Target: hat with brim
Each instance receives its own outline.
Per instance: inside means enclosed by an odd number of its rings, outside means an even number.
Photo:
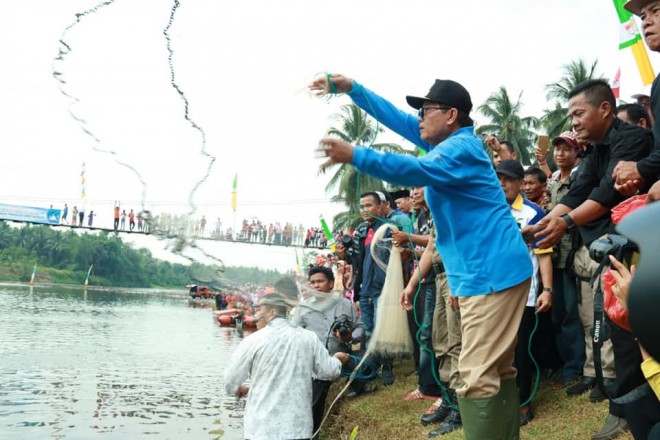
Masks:
[[[650,4],[654,3],[659,0],[629,0],[624,4],[624,8],[634,14],[640,17],[642,8]]]
[[[556,147],[559,143],[563,142],[572,147],[578,149],[580,148],[572,132],[571,131],[567,131],[552,139],[552,145]]]
[[[511,159],[503,160],[496,166],[496,173],[504,175],[514,179],[524,179],[524,169],[522,165],[518,161]]]
[[[406,100],[410,106],[416,109],[420,109],[424,103],[428,101],[441,103],[457,109],[469,115],[472,108],[472,102],[468,91],[460,84],[451,80],[442,80],[436,79],[426,96],[422,97],[414,96],[406,96]]]
[[[636,99],[634,100],[639,100],[641,98],[645,98],[650,99],[650,96],[645,94],[634,94],[630,96],[632,97],[630,98]]]

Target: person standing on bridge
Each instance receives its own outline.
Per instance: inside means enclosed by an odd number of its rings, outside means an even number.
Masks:
[[[114,230],[117,231],[119,226],[120,212],[120,205],[119,201],[115,201],[114,212]]]
[[[61,221],[62,224],[66,223],[67,224],[69,223],[67,218],[68,216],[68,206],[65,202],[64,207],[64,208],[62,212]]]
[[[79,226],[83,226],[84,216],[85,218],[85,211],[83,206],[79,211],[78,214],[78,224]]]
[[[91,227],[93,226],[93,220],[96,214],[95,215],[93,210],[90,210],[90,212],[88,216],[88,226]]]
[[[128,216],[129,216],[129,228],[132,232],[135,226],[135,215],[133,211],[133,209],[131,209]]]

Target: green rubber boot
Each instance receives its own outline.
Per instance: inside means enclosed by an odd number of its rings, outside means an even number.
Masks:
[[[458,400],[465,438],[467,440],[506,440],[506,410],[502,396],[502,390],[500,393],[492,398],[470,398],[458,397]]]
[[[506,428],[506,433],[503,439],[510,440],[519,440],[520,423],[519,402],[519,394],[516,379],[502,380],[501,385],[500,394],[504,400]]]

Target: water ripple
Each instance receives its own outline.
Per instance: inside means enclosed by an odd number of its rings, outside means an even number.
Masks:
[[[105,439],[134,438],[148,435],[160,438],[241,438],[243,408],[224,394],[222,382],[223,366],[240,339],[234,330],[216,327],[208,309],[188,308],[183,296],[179,299],[147,292],[123,293],[35,287],[30,295],[26,286],[0,286],[0,430],[6,438],[46,438],[67,439],[90,438],[102,434]]]

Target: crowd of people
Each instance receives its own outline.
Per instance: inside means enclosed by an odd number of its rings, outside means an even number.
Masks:
[[[293,223],[287,222],[283,224],[279,222],[271,223],[267,224],[257,219],[248,220],[244,219],[239,232],[235,239],[248,242],[270,244],[288,246],[300,246],[321,248],[325,248],[328,244],[328,240],[321,227],[313,227],[305,228],[301,223],[296,227]],[[224,239],[233,239],[230,229],[228,233],[224,234]],[[221,230],[217,237],[223,237]]]
[[[120,209],[120,202],[115,201],[113,212],[113,228],[115,231],[119,230],[124,231],[135,231],[146,233],[150,232],[149,216],[142,212],[135,213],[131,208],[127,214],[125,209]],[[76,204],[71,210],[71,215],[69,218],[69,208],[66,202],[61,210],[60,224],[81,227],[85,226],[85,218],[86,220],[86,226],[90,228],[94,227],[94,221],[98,214],[91,210],[86,214],[84,205],[80,209]],[[128,220],[128,229],[127,226],[127,218]]]
[[[612,439],[629,430],[637,440],[660,436],[660,367],[639,345],[634,334],[603,310],[601,275],[607,266],[616,282],[611,289],[626,308],[628,283],[634,271],[608,253],[615,233],[611,212],[638,192],[646,195],[647,204],[660,198],[660,146],[660,125],[654,125],[654,117],[660,117],[660,91],[657,78],[648,104],[617,107],[611,87],[603,80],[586,80],[569,92],[569,115],[573,128],[551,140],[555,171],[548,167],[547,152],[537,147],[535,164],[525,169],[505,140],[488,137],[484,141],[474,134],[470,93],[456,81],[436,80],[425,97],[407,96],[408,104],[419,111],[416,117],[400,109],[349,77],[334,74],[315,80],[310,88],[342,93],[377,120],[427,152],[423,157],[381,153],[333,138],[323,138],[318,151],[328,158],[322,167],[348,162],[360,171],[407,189],[391,194],[370,190],[359,196],[363,221],[353,232],[352,239],[338,244],[336,253],[308,271],[309,284],[316,293],[286,322],[287,305],[275,295],[257,306],[267,333],[244,340],[226,373],[226,391],[243,397],[249,391],[243,381],[251,374],[245,429],[247,438],[309,438],[317,432],[319,407],[329,382],[350,366],[351,350],[335,348],[348,341],[371,341],[386,276],[378,261],[387,261],[395,246],[402,255],[406,285],[400,295],[400,306],[409,312],[409,330],[417,345],[414,355],[418,384],[403,400],[427,399],[434,402],[420,418],[421,425],[434,425],[428,436],[438,437],[462,427],[466,439],[518,439],[520,426],[534,421],[533,382],[544,378],[571,397],[588,392],[591,401],[609,400],[609,414],[598,433],[583,433],[596,440]],[[625,6],[641,17],[650,49],[660,52],[660,1],[633,0]],[[383,385],[393,384],[392,356],[383,352],[372,361]],[[376,390],[377,375],[365,373],[351,390],[352,397]],[[387,223],[397,225],[397,231],[388,233],[389,243],[371,248],[376,229]],[[280,393],[294,382],[302,389],[296,399]],[[351,323],[342,334],[336,326],[339,312]],[[354,300],[359,316],[344,304],[346,296]],[[279,336],[283,332],[297,332],[297,342]],[[277,435],[273,434],[272,420],[283,420]],[[314,337],[299,330],[295,325],[312,330]],[[278,365],[284,357],[296,367]],[[257,354],[271,346],[268,356]]]

